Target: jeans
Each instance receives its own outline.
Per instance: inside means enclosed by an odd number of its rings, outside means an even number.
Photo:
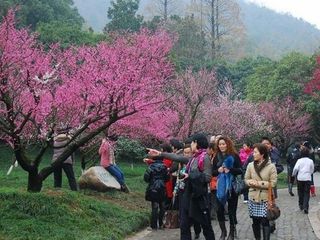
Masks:
[[[311,181],[298,181],[297,185],[298,187],[298,188],[299,206],[301,210],[308,210],[309,208],[310,191]]]
[[[119,183],[122,187],[123,186],[125,182],[124,181],[124,177],[123,173],[117,165],[111,165],[106,168],[106,169],[112,176],[116,178],[116,179]]]
[[[62,169],[63,169],[68,179],[69,185],[71,190],[73,191],[77,191],[77,185],[73,169],[73,165],[68,163],[64,163],[62,164],[54,170],[54,187],[61,188],[62,184]]]

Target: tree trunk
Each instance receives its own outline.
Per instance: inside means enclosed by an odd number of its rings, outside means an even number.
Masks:
[[[38,173],[38,168],[34,168],[33,170],[28,172],[29,173],[28,178],[28,191],[31,192],[40,192],[42,188],[42,180]]]
[[[165,0],[164,3],[164,20],[167,21],[168,13],[168,0]]]
[[[215,41],[216,37],[215,28],[216,27],[215,24],[216,24],[215,21],[215,0],[211,0],[211,56],[212,60],[215,60],[216,45]]]

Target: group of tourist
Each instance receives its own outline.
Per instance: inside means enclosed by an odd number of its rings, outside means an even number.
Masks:
[[[144,177],[145,181],[149,183],[146,192],[146,200],[151,201],[152,210],[151,223],[151,230],[156,230],[164,227],[163,219],[166,210],[173,206],[179,210],[180,230],[180,240],[192,240],[192,227],[193,225],[196,240],[202,232],[206,240],[216,239],[211,223],[211,219],[217,219],[221,231],[220,240],[231,240],[237,237],[237,210],[239,195],[235,188],[235,179],[242,179],[248,188],[242,192],[244,196],[244,202],[248,204],[248,212],[252,220],[252,229],[255,239],[270,239],[270,234],[276,230],[275,222],[267,219],[268,199],[268,188],[272,188],[274,197],[277,198],[277,175],[285,169],[280,163],[280,153],[269,138],[263,137],[260,143],[255,144],[251,147],[248,143],[244,143],[239,155],[236,150],[233,141],[228,137],[219,135],[211,137],[209,142],[206,135],[198,133],[185,140],[183,144],[171,139],[171,144],[164,144],[160,146],[160,150],[149,149],[148,159],[143,159],[149,166]],[[297,177],[299,201],[299,206],[307,215],[308,211],[309,194],[314,168],[313,162],[310,158],[311,151],[305,142],[298,149],[299,154],[295,156],[294,164],[289,166],[290,182],[289,194],[292,194],[292,178]],[[228,215],[229,229],[227,231],[225,215]],[[173,200],[178,203],[172,205]],[[168,189],[173,192],[168,194]]]

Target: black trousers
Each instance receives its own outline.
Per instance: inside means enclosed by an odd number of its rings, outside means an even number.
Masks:
[[[152,229],[156,229],[163,226],[163,221],[165,210],[165,205],[164,201],[160,201],[162,202],[151,202],[152,211],[151,218],[151,227]]]
[[[299,206],[301,210],[308,210],[309,208],[310,191],[310,187],[312,182],[310,181],[297,181],[298,192],[299,202]]]
[[[237,223],[237,219],[236,214],[238,203],[238,197],[233,191],[231,195],[227,202],[228,204],[228,213],[229,217],[230,225],[236,225]],[[218,221],[221,222],[225,221],[225,210],[224,205],[223,205],[218,201],[217,200],[218,205],[217,214]]]
[[[203,234],[206,240],[215,240],[215,237],[213,229],[211,223],[210,214],[210,210],[209,210],[205,213],[201,213],[205,215],[204,216],[205,222],[201,223],[196,222],[190,217],[189,212],[188,206],[180,201],[180,207],[179,211],[180,215],[180,240],[190,240],[192,239],[191,234],[191,228],[192,224],[196,223],[195,230],[196,233],[199,233],[199,231],[202,227]],[[201,228],[198,228],[200,224]]]
[[[265,217],[252,217],[253,223],[253,225],[261,227],[260,226],[260,225],[265,226],[269,226],[269,220]]]
[[[73,165],[72,164],[64,163],[54,170],[54,187],[61,188],[62,184],[62,169],[63,169],[68,179],[69,185],[71,190],[76,191],[77,191],[77,185],[73,169]]]

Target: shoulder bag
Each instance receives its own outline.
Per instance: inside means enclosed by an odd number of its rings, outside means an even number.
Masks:
[[[275,220],[280,217],[281,212],[279,207],[276,205],[272,189],[271,184],[269,181],[268,192],[268,197],[267,214],[267,219],[270,220]]]

